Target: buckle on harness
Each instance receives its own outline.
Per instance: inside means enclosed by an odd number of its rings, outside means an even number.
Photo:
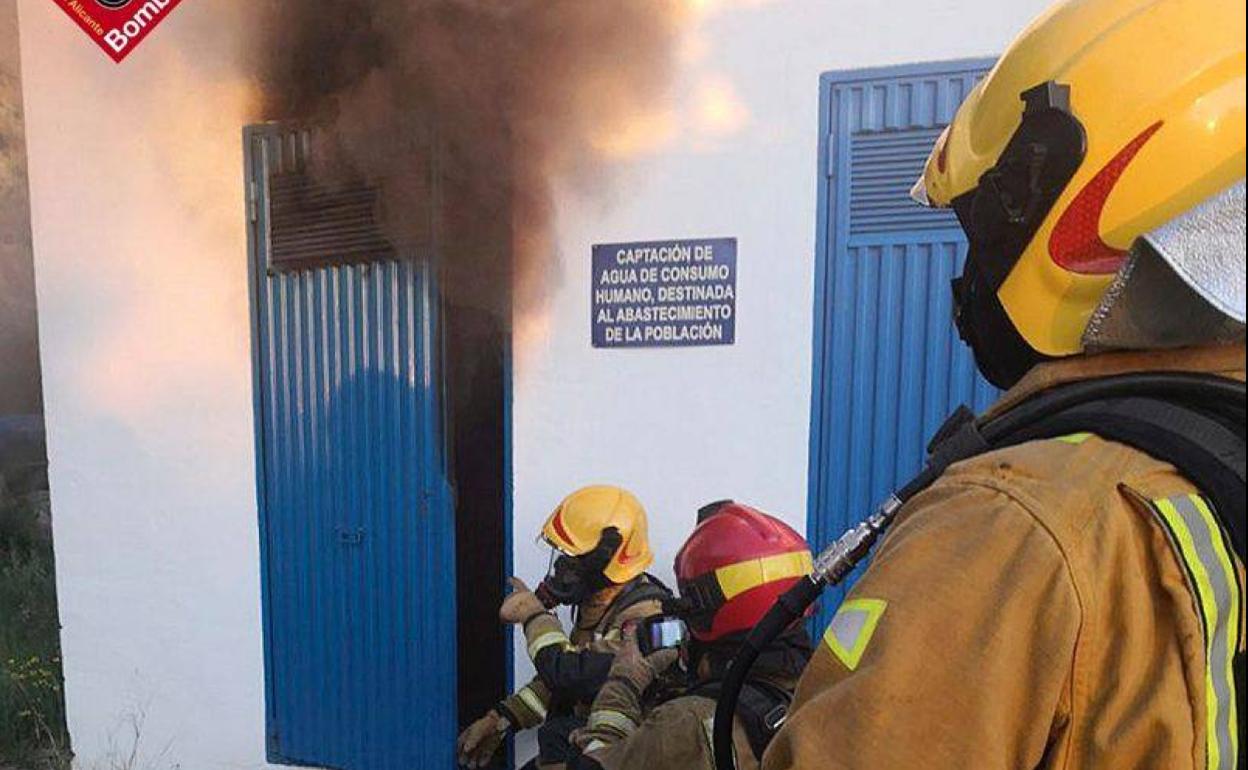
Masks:
[[[767,713],[763,718],[764,727],[773,734],[779,731],[779,730],[787,720],[788,712],[788,708],[787,704],[780,704]]]
[[[929,465],[943,469],[956,462],[985,452],[991,447],[980,432],[974,412],[965,405],[960,405],[940,427],[928,445],[927,449],[930,457]]]

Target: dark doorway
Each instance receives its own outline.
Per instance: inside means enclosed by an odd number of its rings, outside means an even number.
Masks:
[[[507,498],[505,436],[502,428],[506,414],[505,334],[497,316],[469,305],[447,307],[446,348],[452,479],[455,489],[458,631],[458,716],[462,728],[491,708],[507,693],[507,638],[497,616],[505,580],[506,516]]]
[[[484,190],[482,186],[446,173],[439,184],[438,197],[441,202],[437,236],[446,314],[444,355],[447,372],[448,435],[450,442],[451,474],[455,490],[458,629],[458,714],[461,729],[495,706],[507,693],[511,638],[497,619],[509,566],[510,469],[508,463],[510,371],[509,362],[512,269],[509,194],[505,183]],[[453,160],[455,147],[443,149]],[[494,216],[480,217],[481,211],[492,211]]]

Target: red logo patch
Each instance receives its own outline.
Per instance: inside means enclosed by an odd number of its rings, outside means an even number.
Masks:
[[[120,63],[182,0],[51,0],[58,6],[114,61]]]
[[[1123,173],[1141,148],[1163,125],[1159,120],[1144,130],[1119,151],[1078,193],[1056,223],[1049,239],[1049,253],[1054,263],[1067,270],[1078,274],[1099,275],[1115,273],[1121,266],[1127,251],[1110,246],[1102,239],[1100,233],[1100,219],[1108,198]]]

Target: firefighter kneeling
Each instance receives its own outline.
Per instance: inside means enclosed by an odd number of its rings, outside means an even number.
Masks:
[[[661,646],[675,639],[675,617],[626,626],[624,643],[589,713],[588,726],[572,737],[582,753],[569,764],[569,770],[613,770],[633,767],[648,770],[708,770],[714,767],[709,731],[722,676],[745,636],[780,595],[811,570],[811,553],[804,539],[781,521],[745,505],[727,501],[708,505],[699,512],[699,523],[676,557],[675,567],[681,598],[668,604],[669,611],[687,626],[689,636],[676,648]],[[796,682],[811,654],[811,641],[800,623],[786,632],[764,651],[748,682],[736,715],[735,738],[739,768],[756,768],[764,750],[784,720]],[[642,648],[662,647],[643,657],[636,642],[641,633]]]
[[[607,677],[625,623],[660,614],[663,600],[671,598],[670,590],[644,571],[654,560],[648,544],[646,513],[638,499],[620,487],[601,485],[582,488],[566,497],[545,521],[541,537],[553,548],[550,572],[534,592],[517,578],[512,578],[513,591],[500,608],[500,620],[522,627],[537,677],[464,730],[456,744],[460,764],[475,769],[492,763],[508,733],[536,727],[540,754],[527,768],[561,769],[569,753],[568,734],[584,725],[589,705]],[[550,610],[560,605],[573,607],[575,627],[569,634]]]

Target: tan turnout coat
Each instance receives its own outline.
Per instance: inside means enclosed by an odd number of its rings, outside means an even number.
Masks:
[[[1196,770],[1232,768],[1239,741],[1228,655],[1244,646],[1243,566],[1209,525],[1210,511],[1197,490],[1171,466],[1123,445],[1079,434],[995,451],[952,466],[938,481],[907,504],[838,614],[799,685],[794,711],[764,757],[765,770],[905,769],[937,770],[1039,768]],[[1244,349],[1242,345],[1157,353],[1108,354],[1040,365],[1003,398],[998,410],[1050,384],[1132,371],[1185,370],[1244,379]]]

